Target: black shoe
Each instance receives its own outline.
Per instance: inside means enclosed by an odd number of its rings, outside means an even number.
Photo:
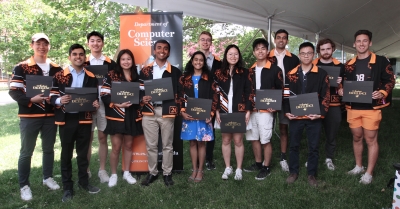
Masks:
[[[167,186],[171,186],[175,184],[174,183],[172,179],[172,175],[171,174],[169,175],[165,175],[163,176],[165,185]]]
[[[95,194],[99,192],[100,192],[100,188],[93,186],[89,184],[87,186],[83,186],[79,184],[78,183],[79,188],[86,190],[87,192],[91,194]]]
[[[208,170],[212,170],[216,169],[216,167],[212,160],[211,161],[207,161],[206,164],[207,171]]]
[[[148,185],[155,181],[158,177],[158,175],[154,176],[155,175],[148,174],[146,178],[147,179],[144,179],[141,183],[142,186],[150,186]]]
[[[255,163],[250,166],[243,169],[245,172],[251,172],[260,171],[261,168],[256,165],[258,164]]]
[[[266,177],[270,175],[270,169],[262,168],[261,168],[259,172],[255,178],[257,180],[264,180]]]
[[[72,200],[73,196],[73,191],[71,190],[65,190],[62,198],[62,202],[67,202],[71,200]]]

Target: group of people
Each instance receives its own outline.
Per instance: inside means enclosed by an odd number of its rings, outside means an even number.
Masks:
[[[249,69],[245,68],[240,49],[235,45],[226,46],[222,60],[210,51],[213,36],[207,31],[203,31],[198,38],[199,50],[192,55],[183,72],[167,62],[172,48],[167,40],[157,40],[153,46],[154,61],[139,71],[136,66],[134,55],[129,49],[123,49],[118,54],[116,62],[103,54],[104,36],[94,30],[86,36],[91,55],[86,55],[85,47],[77,43],[69,48],[70,65],[63,69],[46,57],[51,44],[49,38],[43,33],[35,34],[30,45],[34,53],[32,57],[18,64],[14,69],[9,93],[19,106],[21,148],[18,163],[18,174],[22,200],[33,199],[29,181],[31,160],[37,137],[41,134],[43,154],[43,184],[53,190],[61,188],[53,178],[54,148],[57,126],[61,142],[61,169],[63,189],[63,202],[73,199],[72,162],[73,150],[76,149],[78,170],[78,186],[91,193],[98,193],[100,189],[88,183],[91,176],[89,168],[93,135],[96,125],[98,132],[100,166],[98,174],[101,183],[108,182],[109,187],[116,186],[118,178],[117,170],[121,148],[123,148],[123,180],[135,185],[136,180],[129,171],[134,137],[144,134],[147,151],[149,173],[140,185],[148,186],[158,178],[158,144],[160,132],[162,141],[162,174],[166,187],[175,184],[172,178],[174,123],[175,117],[181,116],[183,120],[180,125],[181,139],[190,141],[190,151],[192,170],[189,181],[202,182],[205,170],[215,170],[213,153],[215,144],[215,130],[220,128],[221,114],[242,112],[246,123],[246,140],[251,141],[255,163],[246,168],[242,166],[244,156],[243,133],[221,133],[223,158],[225,166],[221,179],[227,179],[234,173],[234,180],[242,180],[242,170],[249,172],[257,171],[256,180],[263,180],[271,173],[270,168],[272,153],[271,142],[274,120],[279,120],[280,140],[280,164],[283,171],[289,172],[286,183],[294,183],[299,175],[299,148],[303,130],[306,129],[308,148],[307,173],[310,186],[317,186],[320,135],[323,125],[326,137],[326,165],[329,170],[336,170],[333,161],[336,147],[335,143],[341,120],[341,108],[343,92],[343,81],[374,81],[372,104],[346,103],[347,118],[353,137],[353,146],[356,166],[347,173],[354,175],[363,174],[359,183],[370,184],[379,151],[377,139],[382,107],[390,106],[390,93],[394,86],[393,70],[388,60],[371,52],[369,48],[372,44],[372,33],[367,30],[358,30],[354,36],[354,46],[358,54],[344,65],[332,57],[336,45],[329,39],[319,40],[316,47],[308,41],[299,45],[299,58],[285,49],[290,37],[286,30],[280,29],[274,33],[275,49],[271,50],[268,41],[263,38],[254,39],[253,54],[256,61]],[[90,87],[99,89],[99,99],[93,102],[94,112],[66,112],[65,107],[71,100],[71,96],[65,93],[65,87]],[[140,104],[122,103],[118,104],[111,102],[112,81],[141,82]],[[289,96],[315,92],[319,95],[320,114],[302,115],[293,115],[289,103]],[[171,77],[174,99],[154,102],[151,96],[145,94],[146,88],[142,81]],[[40,94],[30,98],[25,95],[26,75],[53,76],[53,85],[49,96]],[[255,109],[256,93],[260,89],[281,89],[283,100],[281,110],[267,109]],[[197,120],[185,111],[188,98],[212,99],[211,115],[205,120]],[[337,80],[338,87],[330,87],[328,75],[320,66],[339,66],[340,74]],[[86,65],[108,65],[108,72],[100,84],[93,73],[86,69]],[[368,168],[362,167],[363,138],[368,146]],[[107,136],[111,135],[110,177],[105,168],[108,152]],[[231,165],[231,144],[233,140],[236,160],[236,170]],[[286,155],[289,143],[289,162]],[[319,58],[314,59],[316,52]]]

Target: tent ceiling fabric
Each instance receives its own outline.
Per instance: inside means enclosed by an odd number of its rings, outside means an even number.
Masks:
[[[292,35],[306,39],[311,41],[315,41],[316,34],[319,33],[321,38],[326,37],[330,38],[339,44],[343,44],[346,51],[354,52],[353,44],[354,40],[353,34],[360,29],[369,29],[373,34],[371,50],[378,54],[385,55],[390,58],[400,58],[400,0],[337,0],[333,1],[319,0],[299,0],[295,1],[291,0],[153,0],[153,9],[165,11],[182,11],[186,15],[221,21],[259,28],[268,29],[268,17],[272,17],[271,30],[275,31],[279,29],[285,29]],[[124,3],[144,7],[148,7],[148,0],[111,0],[115,2]]]

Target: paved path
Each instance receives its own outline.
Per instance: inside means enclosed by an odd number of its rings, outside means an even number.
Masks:
[[[6,105],[8,104],[15,103],[15,100],[14,100],[9,96],[8,91],[0,91],[0,106]]]

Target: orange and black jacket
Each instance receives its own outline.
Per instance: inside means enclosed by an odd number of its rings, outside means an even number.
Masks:
[[[216,70],[221,68],[222,63],[220,59],[217,55],[213,54],[214,58],[212,66],[210,70],[211,74],[212,76]]]
[[[342,82],[337,86],[339,87],[330,87],[330,106],[340,106],[341,104],[341,96],[338,95],[338,91],[341,87],[342,88],[343,83],[343,79],[342,78]],[[332,62],[328,64],[320,62],[320,58],[318,58],[313,61],[313,64],[319,66],[317,65],[332,66],[340,67],[340,71],[339,76],[343,78],[344,75],[344,65],[337,60],[334,57]]]
[[[166,78],[171,77],[173,89],[174,96],[175,98],[171,100],[166,100],[162,101],[162,117],[175,117],[179,112],[179,106],[180,102],[178,96],[178,87],[179,79],[183,73],[179,69],[173,66],[168,62],[166,70],[163,73],[162,78]],[[143,82],[145,80],[153,80],[153,67],[154,61],[140,71],[139,79]],[[142,106],[142,115],[154,115],[154,109],[153,104],[149,103]],[[144,93],[142,90],[140,98],[142,98],[145,94],[146,88],[144,85]]]
[[[200,79],[198,83],[198,98],[206,99],[210,99],[213,100],[211,110],[211,115],[209,116],[213,117],[216,111],[218,98],[216,92],[216,88],[212,78],[209,72],[202,72],[201,78]],[[192,80],[192,75],[188,74],[189,75],[182,75],[179,80],[178,89],[178,95],[180,99],[181,105],[180,103],[181,111],[181,112],[185,112],[186,110],[187,97],[195,98],[194,87],[195,89],[195,87]]]
[[[263,68],[262,67],[260,79],[261,82],[260,89],[279,89],[283,90],[283,75],[282,71],[278,66],[274,65],[269,61],[268,60]],[[252,105],[254,111],[255,109],[255,102],[254,98],[256,97],[256,67],[257,63],[254,63],[252,67],[249,70],[249,77],[253,85],[252,88],[252,93],[250,97],[250,98]],[[258,110],[261,112],[269,112],[266,110]]]
[[[111,101],[112,82],[114,81],[125,82],[139,82],[139,80],[135,81],[127,81],[124,75],[119,74],[112,70],[105,77],[105,81],[102,86],[100,96],[101,94],[101,98],[105,105],[105,109],[106,117],[109,120],[124,122],[126,117],[130,117],[132,120],[130,121],[140,121],[142,118],[140,111],[140,109],[141,109],[139,104],[133,104],[128,108],[120,108],[115,106]]]
[[[290,70],[294,68],[300,64],[299,58],[294,54],[290,53],[287,49],[286,51],[286,54],[283,60],[283,65],[285,69],[285,76],[287,75]],[[269,52],[268,59],[272,64],[273,65],[278,65],[277,60],[277,59],[274,54],[275,50],[272,50]]]
[[[73,78],[68,67],[60,71],[55,74],[53,80],[53,86],[50,92],[51,98],[51,103],[55,108],[55,123],[58,125],[65,125],[65,105],[61,105],[59,106],[55,104],[56,100],[61,96],[65,95],[65,87],[71,87],[72,81],[73,83]],[[82,87],[94,87],[98,90],[98,81],[94,74],[88,70],[84,69],[85,70],[85,74]],[[92,124],[92,112],[79,112],[79,124]]]
[[[394,87],[395,83],[394,75],[392,67],[389,62],[385,57],[377,55],[371,52],[371,56],[368,67],[371,69],[371,81],[373,81],[373,91],[379,91],[385,96],[381,99],[373,99],[372,106],[371,104],[371,109],[380,109],[384,107],[389,106],[391,102],[391,94]],[[345,73],[344,80],[351,81],[357,81],[356,73],[355,71],[356,67],[356,63],[357,57],[355,57],[348,61],[345,65]],[[346,108],[352,108],[352,103],[346,103]]]
[[[240,112],[251,111],[253,110],[253,106],[251,102],[251,98],[252,88],[253,84],[249,76],[249,70],[245,68],[238,68],[233,71],[234,73],[232,77],[228,74],[228,70],[224,70],[218,69],[214,72],[214,81],[217,87],[218,97],[217,110],[221,113],[229,113],[228,107],[230,102],[232,102],[232,112]],[[233,80],[233,95],[232,100],[234,101],[229,101],[228,96],[230,87],[231,79]]]
[[[318,94],[319,104],[320,108],[321,118],[324,118],[329,109],[330,97],[329,81],[328,74],[323,70],[317,66],[313,65],[310,71],[307,75],[307,85],[304,93],[310,93],[317,92]],[[300,95],[302,92],[302,83],[299,79],[299,73],[304,73],[300,70],[300,65],[288,72],[286,79],[288,84],[291,95]],[[288,95],[283,99],[283,105],[284,113],[291,113]],[[299,116],[295,119],[310,119],[307,117]]]
[[[117,63],[113,60],[107,56],[104,55],[106,59],[104,60],[103,65],[107,65],[108,67],[108,72],[112,70],[114,70],[114,69],[117,65]],[[87,56],[86,58],[85,65],[90,65],[90,62],[89,57],[91,56]]]
[[[43,75],[42,69],[37,65],[32,57],[27,60],[20,63],[13,69],[12,78],[10,85],[9,95],[17,102],[19,107],[18,116],[21,117],[39,117],[54,116],[54,107],[46,102],[40,103],[33,103],[30,101],[31,97],[26,97],[26,75]],[[49,76],[54,76],[58,72],[62,70],[58,65],[50,61],[50,65]],[[44,96],[49,96],[48,94]]]

